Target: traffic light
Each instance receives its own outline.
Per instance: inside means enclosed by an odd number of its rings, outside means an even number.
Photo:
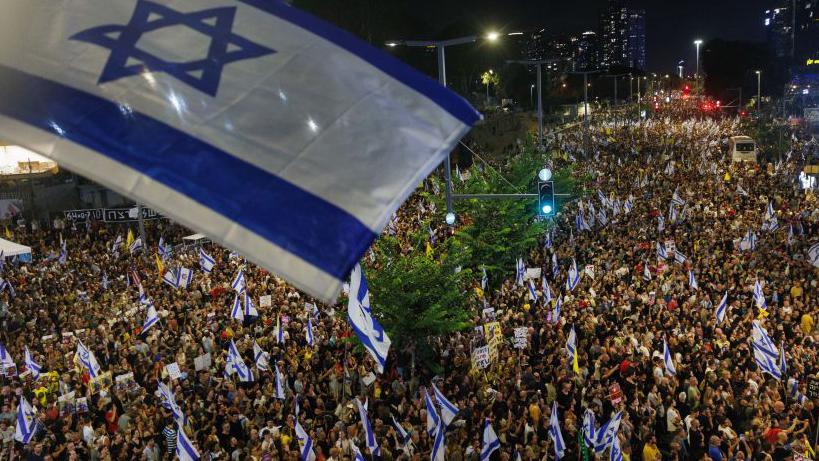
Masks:
[[[544,181],[538,183],[538,213],[543,216],[553,216],[556,212],[556,208],[554,192],[554,181]]]

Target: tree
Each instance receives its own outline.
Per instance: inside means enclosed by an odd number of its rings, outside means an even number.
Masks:
[[[470,328],[470,314],[466,308],[470,294],[468,286],[473,276],[469,269],[457,270],[463,260],[463,252],[457,249],[459,242],[452,240],[446,242],[438,260],[426,256],[423,250],[403,254],[397,240],[391,237],[382,237],[376,244],[376,264],[367,270],[368,285],[371,292],[371,308],[392,340],[395,351],[410,346],[417,356],[418,361],[433,366],[433,356],[429,342],[431,338]]]

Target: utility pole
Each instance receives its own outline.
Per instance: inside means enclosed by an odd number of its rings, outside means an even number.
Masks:
[[[559,59],[549,59],[545,60],[507,60],[506,62],[510,64],[520,64],[536,66],[537,104],[538,130],[538,146],[543,147],[543,118],[542,95],[542,71],[541,66],[545,64],[550,64],[559,62]]]

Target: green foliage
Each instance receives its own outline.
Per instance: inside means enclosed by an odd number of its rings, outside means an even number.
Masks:
[[[376,246],[376,253],[379,264],[367,272],[368,282],[371,293],[371,306],[376,316],[388,333],[395,347],[400,348],[408,344],[424,350],[429,338],[468,328],[470,316],[467,305],[469,296],[468,285],[473,276],[471,271],[466,268],[455,274],[456,269],[463,261],[463,252],[457,251],[458,242],[446,242],[440,261],[427,257],[423,251],[414,251],[402,255],[398,241],[390,237],[381,237]]]

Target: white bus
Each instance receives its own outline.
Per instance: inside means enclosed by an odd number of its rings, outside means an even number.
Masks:
[[[729,152],[732,162],[757,162],[758,149],[754,140],[747,136],[733,136],[729,138]]]

